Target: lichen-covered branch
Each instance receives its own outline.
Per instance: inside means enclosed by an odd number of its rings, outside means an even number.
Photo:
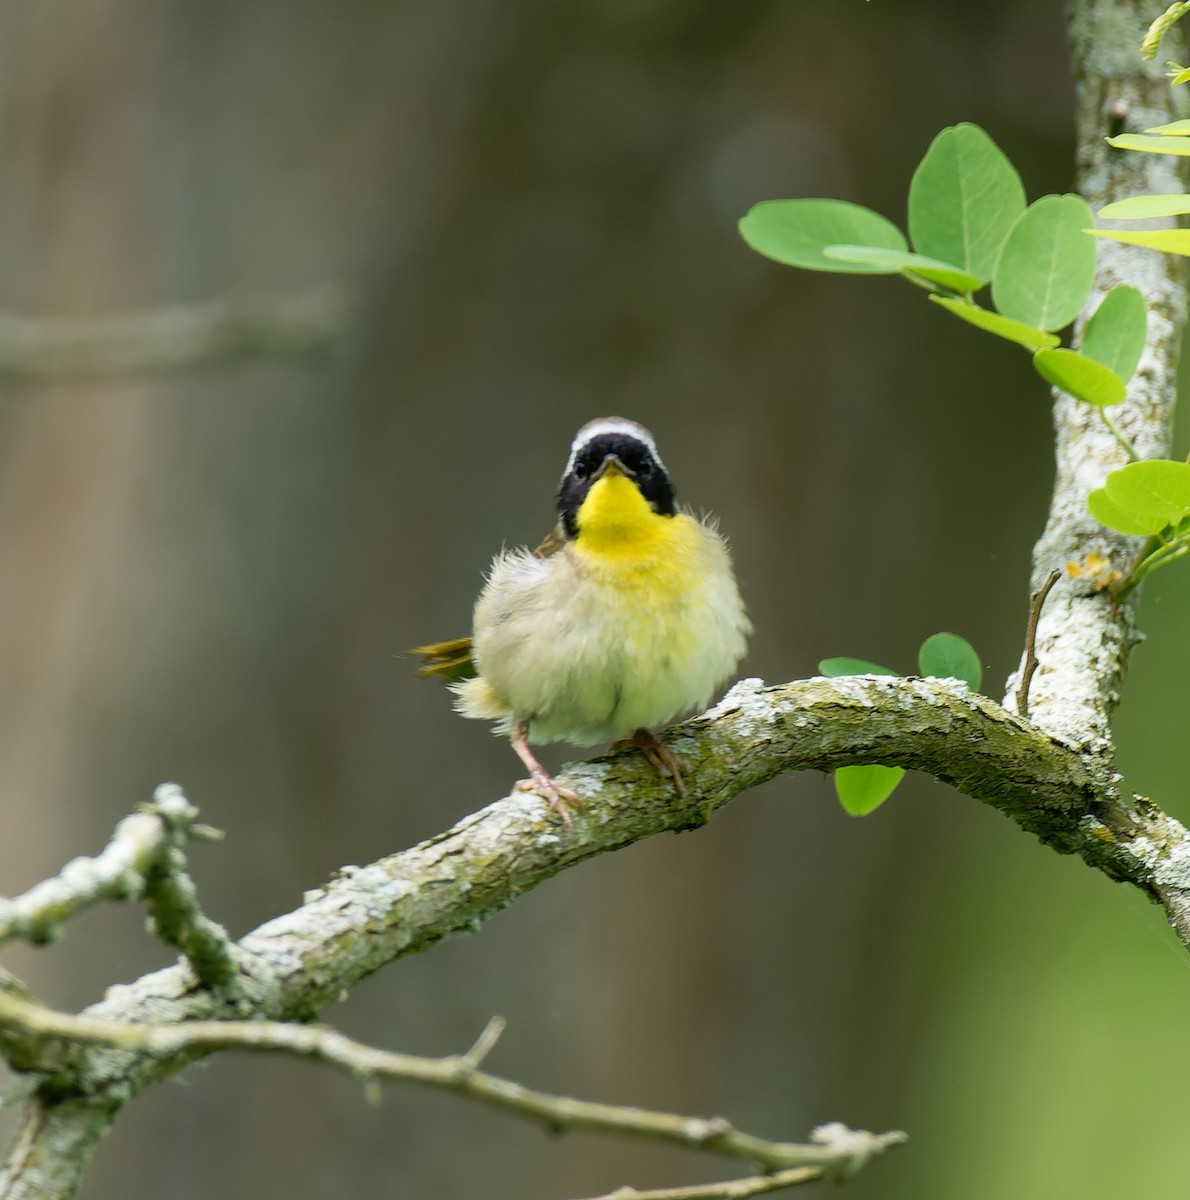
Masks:
[[[213,840],[221,835],[197,822],[198,813],[175,783],[157,787],[153,801],[120,822],[106,848],[97,856],[75,858],[58,874],[13,899],[0,898],[0,945],[17,937],[40,945],[57,939],[65,922],[86,908],[105,900],[142,899],[148,910],[151,930],[166,943],[187,956],[202,984],[217,988],[232,988],[237,974],[227,933],[201,913],[182,849],[188,840]]]
[[[1094,210],[1129,195],[1182,191],[1181,158],[1115,150],[1103,140],[1110,134],[1138,131],[1174,119],[1175,96],[1157,64],[1142,62],[1137,50],[1154,10],[1142,0],[1071,0],[1070,29],[1077,97],[1077,188]],[[1046,731],[1094,753],[1110,756],[1112,749],[1109,721],[1118,702],[1130,650],[1135,641],[1135,593],[1119,605],[1084,579],[1062,578],[1046,602],[1036,630],[1037,669],[1030,691],[1030,719]],[[1169,455],[1179,349],[1188,316],[1183,258],[1101,239],[1096,281],[1079,327],[1113,286],[1131,283],[1145,297],[1149,319],[1147,347],[1115,420],[1142,459]],[[1038,589],[1052,570],[1097,554],[1127,571],[1141,542],[1104,528],[1087,511],[1086,496],[1101,485],[1107,473],[1129,461],[1094,407],[1055,392],[1054,417],[1057,469],[1048,522],[1034,550],[1033,587]],[[1009,681],[1007,704],[1015,706],[1016,677]]]
[[[147,924],[151,932],[166,944],[184,953],[199,982],[233,997],[238,989],[238,971],[234,949],[226,930],[201,912],[194,883],[189,874],[180,839],[176,834],[163,849],[162,854],[149,864],[144,876],[143,897],[148,915]],[[183,814],[186,821],[185,831],[192,836],[222,836],[205,827],[193,825],[197,813],[176,784],[163,784],[156,789],[153,804],[159,811]]]
[[[0,313],[0,378],[16,381],[53,381],[121,375],[189,371],[247,358],[325,354],[340,342],[348,327],[349,309],[343,292],[334,286],[321,286],[288,295],[231,295],[209,300],[94,318],[49,318]]]
[[[835,1121],[812,1130],[811,1141],[817,1145],[836,1155],[836,1166],[794,1166],[747,1178],[740,1178],[709,1184],[641,1191],[630,1187],[624,1187],[592,1200],[748,1200],[752,1197],[773,1193],[822,1179],[837,1180],[851,1176],[875,1155],[905,1139],[898,1132],[876,1135],[863,1131],[854,1131]]]
[[[1188,844],[1185,830],[1158,811],[1117,795],[1115,777],[1096,759],[1080,754],[955,681],[860,676],[835,679],[812,679],[768,688],[755,680],[743,681],[712,711],[673,732],[669,743],[688,763],[688,798],[683,801],[632,751],[574,766],[562,777],[584,800],[568,833],[539,798],[516,791],[417,847],[339,875],[297,909],[258,928],[235,947],[242,995],[238,1002],[194,987],[193,969],[184,963],[112,990],[87,1014],[115,1020],[164,1022],[235,1017],[241,1004],[261,1019],[310,1019],[351,984],[398,957],[422,950],[450,935],[472,931],[522,893],[576,862],[664,831],[695,827],[735,796],[786,770],[830,770],[849,763],[884,762],[924,771],[1001,810],[1056,849],[1079,854],[1114,877],[1131,881],[1156,899],[1169,884],[1190,887],[1180,862]],[[125,1054],[78,1048],[69,1070],[83,1090],[118,1088],[127,1096],[182,1065],[171,1055]]]
[[[104,1097],[83,1096],[46,1099],[37,1096],[26,1105],[21,1124],[6,1161],[0,1169],[0,1195],[6,1200],[55,1200],[75,1195],[90,1159],[121,1107],[121,1102]]]
[[[590,1200],[748,1200],[752,1197],[774,1193],[807,1183],[815,1182],[825,1177],[822,1168],[798,1167],[769,1174],[725,1181],[719,1183],[681,1187],[641,1190],[630,1187],[623,1187]]]
[[[55,1012],[39,1004],[0,993],[0,1021],[46,1038],[168,1053],[186,1049],[210,1051],[225,1049],[288,1053],[336,1066],[362,1079],[412,1083],[448,1091],[541,1123],[554,1132],[583,1130],[648,1139],[688,1147],[747,1162],[768,1172],[798,1167],[815,1169],[810,1176],[852,1174],[878,1153],[907,1139],[899,1130],[876,1135],[836,1125],[822,1127],[808,1144],[776,1142],[744,1133],[722,1118],[700,1118],[618,1105],[595,1103],[533,1089],[480,1069],[503,1029],[503,1021],[493,1020],[472,1049],[464,1054],[432,1059],[371,1048],[325,1026],[259,1021],[196,1021],[170,1025],[133,1024]]]
[[[669,745],[687,761],[687,797],[683,800],[633,751],[576,765],[560,778],[584,799],[568,831],[542,799],[516,791],[417,847],[339,875],[297,909],[258,928],[233,948],[240,986],[234,996],[197,986],[193,966],[185,962],[114,988],[84,1018],[158,1025],[252,1017],[276,1021],[308,1021],[355,982],[396,958],[428,948],[447,936],[472,931],[531,887],[579,861],[658,833],[699,826],[732,798],[783,771],[882,761],[924,771],[1001,810],[1059,851],[1076,853],[1114,878],[1128,880],[1163,902],[1181,936],[1190,938],[1190,837],[1160,810],[1117,794],[1117,779],[1100,757],[1079,752],[955,681],[856,676],[766,687],[757,679],[738,683],[715,709],[671,733]],[[43,1035],[32,1039],[18,1022],[0,1023],[0,1051],[21,1071],[40,1073],[44,1084],[30,1105],[25,1125],[67,1133],[49,1117],[63,1095],[87,1103],[72,1112],[98,1139],[104,1127],[94,1112],[126,1101],[210,1050],[200,1045],[117,1049]],[[0,1175],[0,1197],[22,1196],[19,1155]]]

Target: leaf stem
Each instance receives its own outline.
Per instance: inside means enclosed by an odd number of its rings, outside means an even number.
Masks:
[[[1190,553],[1190,533],[1166,541],[1159,535],[1154,535],[1147,539],[1128,574],[1108,591],[1114,602],[1118,603],[1126,598],[1150,572]]]
[[[1146,557],[1138,564],[1133,573],[1133,583],[1137,583],[1153,570],[1190,553],[1190,539],[1182,539],[1166,544]]]
[[[1104,407],[1099,407],[1098,411],[1101,418],[1106,427],[1126,453],[1132,463],[1140,460],[1134,448],[1109,415]]]
[[[953,290],[917,274],[910,268],[901,268],[900,274],[909,282],[930,292],[948,296],[957,297],[958,293]]]

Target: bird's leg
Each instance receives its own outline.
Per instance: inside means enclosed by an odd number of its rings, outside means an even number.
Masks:
[[[527,738],[529,726],[529,718],[517,718],[510,729],[510,740],[512,747],[530,773],[530,779],[520,781],[515,785],[518,790],[532,792],[547,800],[568,828],[572,826],[572,820],[568,805],[578,807],[581,803],[580,797],[572,790],[557,784],[539,762],[528,745]]]
[[[636,748],[640,750],[659,775],[671,777],[680,800],[686,798],[686,791],[682,774],[687,768],[681,759],[670,751],[651,731],[645,728],[639,728],[631,737],[616,741],[610,748],[613,753],[621,749]]]

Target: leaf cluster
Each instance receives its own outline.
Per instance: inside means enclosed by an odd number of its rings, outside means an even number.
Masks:
[[[1088,511],[1104,525],[1120,532],[1148,538],[1132,570],[1112,586],[1118,598],[1132,590],[1148,573],[1190,553],[1190,464],[1169,460],[1137,461],[1130,445],[1123,443],[1133,462],[1109,474],[1104,485],[1088,496]],[[1133,221],[1176,217],[1190,213],[1190,194],[1174,193],[1132,196],[1107,205],[1099,211],[1099,218],[1111,221]],[[1143,134],[1124,134],[1106,139],[1115,149],[1190,157],[1190,120],[1179,120],[1146,129]],[[1190,257],[1190,228],[1091,230],[1097,237]],[[1151,59],[1166,28],[1190,10],[1190,4],[1173,4],[1151,28],[1142,51]],[[1190,80],[1190,72],[1176,67],[1173,85]],[[1091,330],[1090,324],[1084,336],[1084,347]]]
[[[776,200],[756,204],[739,223],[742,236],[753,249],[779,262],[808,269],[866,274],[899,274],[929,291],[931,301],[968,323],[1033,351],[1035,368],[1050,383],[1091,404],[1105,406],[1121,402],[1145,345],[1145,302],[1134,289],[1114,289],[1092,319],[1093,335],[1077,349],[1061,348],[1058,333],[1075,321],[1091,293],[1096,265],[1095,243],[1086,236],[1094,222],[1087,203],[1075,194],[1047,195],[1028,205],[1019,173],[989,135],[976,124],[963,123],[944,129],[932,143],[912,176],[908,198],[908,236],[879,213],[847,201],[824,199]],[[989,287],[991,305],[979,304],[976,294]]]
[[[1169,461],[1142,463],[1107,411],[1124,401],[1147,342],[1147,307],[1138,289],[1124,285],[1109,290],[1086,323],[1077,348],[1061,345],[1058,333],[1073,323],[1088,301],[1094,281],[1097,237],[1190,256],[1190,229],[1096,230],[1090,207],[1077,194],[1047,195],[1028,205],[1019,174],[988,134],[975,124],[961,123],[941,131],[912,175],[908,198],[908,236],[886,217],[850,201],[812,198],[757,203],[739,222],[747,245],[775,261],[806,269],[867,275],[898,274],[928,291],[931,301],[968,323],[1032,351],[1034,368],[1049,384],[1093,407],[1133,462],[1111,476],[1087,503],[1092,516],[1111,529],[1151,539],[1127,576],[1115,572],[1113,590],[1122,596],[1151,570],[1188,552],[1187,503],[1179,489],[1190,467]],[[1190,195],[1135,196],[1106,206],[1098,215],[1110,221],[1190,214]],[[1140,134],[1107,139],[1123,149],[1190,155],[1190,121],[1176,121]],[[979,304],[975,295],[987,287],[991,305]],[[1172,497],[1154,508],[1153,496]]]

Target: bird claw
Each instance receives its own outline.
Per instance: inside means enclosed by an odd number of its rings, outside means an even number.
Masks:
[[[573,822],[570,809],[581,807],[581,797],[571,789],[558,784],[543,770],[540,775],[535,772],[531,778],[518,781],[514,786],[515,790],[537,795],[548,802],[568,829],[572,828]]]
[[[530,773],[530,778],[516,782],[515,789],[535,794],[548,801],[567,829],[572,829],[573,823],[569,806],[575,808],[581,806],[581,798],[573,791],[556,783],[532,753],[527,740],[529,724],[528,718],[521,717],[514,724],[510,732],[510,744]]]
[[[633,748],[639,749],[660,776],[669,776],[673,781],[678,797],[684,801],[687,794],[682,774],[688,770],[686,763],[677,755],[668,749],[649,729],[640,728],[631,737],[616,741],[610,748],[613,753],[621,750]]]

